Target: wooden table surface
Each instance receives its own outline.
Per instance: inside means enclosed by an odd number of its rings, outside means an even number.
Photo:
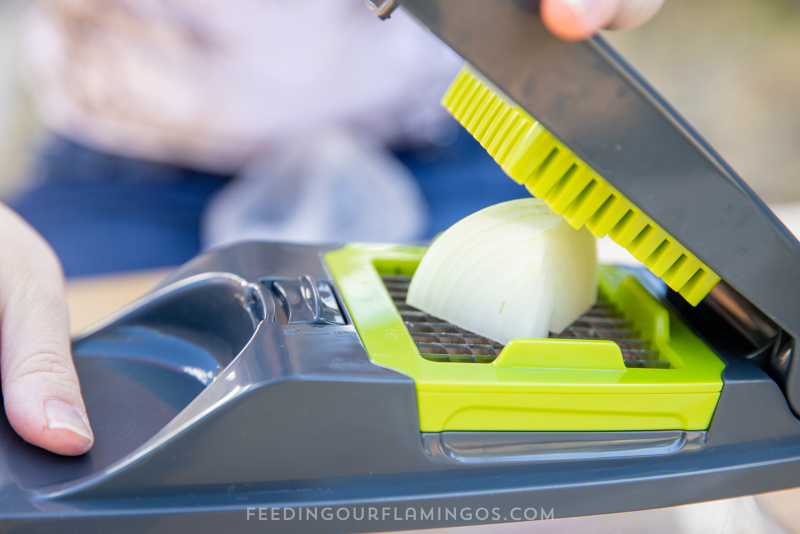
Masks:
[[[156,270],[130,272],[126,273],[68,279],[66,286],[66,292],[70,318],[70,330],[74,334],[90,326],[96,322],[123,308],[145,294],[167,275],[172,269],[158,269]]]

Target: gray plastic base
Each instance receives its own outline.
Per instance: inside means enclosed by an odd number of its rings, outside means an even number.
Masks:
[[[728,365],[719,406],[709,432],[495,433],[491,432],[420,434],[414,383],[399,373],[371,364],[345,309],[340,310],[347,324],[329,324],[321,303],[293,313],[304,322],[290,324],[292,313],[277,313],[282,303],[268,280],[279,279],[284,296],[293,294],[293,287],[318,287],[318,301],[333,305],[324,285],[303,282],[328,280],[319,247],[250,243],[206,253],[175,272],[152,295],[74,341],[74,353],[97,440],[93,451],[81,458],[62,458],[23,443],[2,418],[0,425],[0,459],[4,476],[0,492],[0,523],[2,531],[59,532],[374,532],[532,519],[600,514],[671,506],[789,488],[800,481],[800,427],[777,384],[754,363],[732,352],[720,354]],[[705,337],[716,347],[727,334],[716,329]],[[686,317],[702,331],[703,317]]]

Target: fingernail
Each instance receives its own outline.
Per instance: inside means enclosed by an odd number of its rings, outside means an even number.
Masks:
[[[48,399],[44,405],[44,410],[47,422],[48,428],[52,430],[59,429],[64,429],[84,438],[88,441],[92,441],[92,436],[87,423],[81,413],[74,407],[58,399]]]
[[[618,2],[590,0],[560,0],[565,7],[569,10],[577,22],[585,29],[593,33],[602,28],[606,27],[612,19],[619,7]]]
[[[574,17],[579,20],[585,20],[587,13],[587,5],[585,0],[561,0],[562,4],[568,9],[569,9]]]

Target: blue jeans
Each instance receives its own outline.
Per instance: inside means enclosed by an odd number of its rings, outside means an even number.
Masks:
[[[39,151],[29,189],[8,203],[46,238],[61,260],[67,276],[75,276],[180,265],[200,252],[199,226],[202,213],[210,198],[233,177],[105,154],[58,136],[51,136]],[[484,207],[507,200],[528,196],[527,191],[509,179],[471,136],[462,130],[452,144],[441,147],[396,151],[396,155],[414,174],[430,207],[430,223],[425,237],[432,237],[467,215]]]

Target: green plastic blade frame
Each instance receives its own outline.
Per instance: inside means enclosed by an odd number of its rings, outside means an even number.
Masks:
[[[693,305],[697,305],[719,281],[720,277],[558,140],[524,110],[508,102],[486,82],[465,67],[457,77],[443,99],[444,106],[480,143],[510,177],[527,188],[533,195],[542,199],[556,212],[562,215],[576,229],[585,225],[596,237],[609,236]]]

